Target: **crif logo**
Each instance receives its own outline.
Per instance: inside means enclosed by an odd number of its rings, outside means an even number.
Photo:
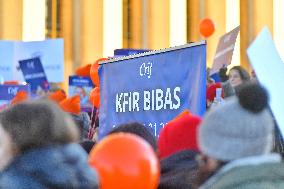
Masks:
[[[152,71],[152,62],[147,62],[149,63],[142,63],[142,65],[140,67],[140,75],[141,77],[146,76],[149,78],[151,77]]]
[[[8,94],[15,96],[17,93],[19,88],[17,87],[8,87]]]

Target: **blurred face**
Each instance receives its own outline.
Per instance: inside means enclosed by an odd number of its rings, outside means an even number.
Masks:
[[[229,81],[232,87],[235,87],[241,84],[242,84],[242,80],[240,75],[238,71],[233,69],[231,71],[230,69],[229,76]]]
[[[0,171],[1,171],[8,165],[12,159],[14,155],[13,150],[12,140],[10,136],[4,129],[2,125],[0,123]]]

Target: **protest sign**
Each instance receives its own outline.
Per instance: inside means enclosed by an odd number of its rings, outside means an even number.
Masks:
[[[119,58],[101,63],[99,70],[100,82],[101,103],[99,117],[100,124],[99,137],[101,138],[107,134],[112,128],[120,124],[135,121],[143,123],[156,137],[165,124],[187,108],[192,113],[201,116],[204,114],[206,105],[205,99],[206,81],[206,46],[205,41],[157,51],[152,51],[141,54]]]
[[[31,58],[33,59],[20,60],[19,62],[20,68],[23,74],[25,81],[30,84],[31,88],[31,92],[34,93],[38,92],[39,90],[47,92],[49,88],[49,86],[43,67],[39,58]]]
[[[232,57],[236,41],[238,35],[240,30],[240,28],[239,26],[222,36],[219,41],[217,48],[216,53],[214,57],[212,68],[210,72],[210,75],[212,75],[216,73],[221,69],[219,68],[227,67],[231,62]]]
[[[69,86],[68,95],[71,97],[75,95],[80,95],[80,99],[81,109],[84,111],[91,112],[92,108],[92,106],[89,100],[89,97],[90,93],[94,87],[94,86],[91,79],[88,77],[70,76],[69,79]]]
[[[114,52],[114,57],[125,56],[127,56],[137,54],[147,52],[151,50],[143,49],[134,49],[128,48],[124,48],[122,49],[115,49]]]
[[[284,97],[284,64],[279,55],[276,48],[271,35],[267,27],[265,27],[253,42],[247,50],[248,57],[255,72],[259,82],[268,90],[270,99],[269,103],[272,111],[275,117],[276,121],[283,136],[284,136],[284,118],[283,114],[284,100],[283,95]]]
[[[4,108],[9,105],[10,102],[15,96],[19,91],[24,91],[30,94],[30,86],[28,85],[0,85],[0,110]]]
[[[50,40],[38,41],[27,42],[15,41],[0,41],[0,75],[3,76],[5,81],[11,80],[24,81],[24,79],[18,64],[20,60],[30,59],[32,58],[39,57],[42,63],[44,69],[46,73],[47,78],[49,82],[62,82],[64,79],[64,45],[62,39],[48,39]]]

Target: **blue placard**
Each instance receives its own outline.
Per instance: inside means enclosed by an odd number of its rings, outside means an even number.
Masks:
[[[85,111],[90,112],[92,108],[92,106],[89,100],[89,97],[90,93],[94,87],[94,86],[91,79],[88,77],[70,76],[69,79],[69,88],[68,93],[70,97],[76,95],[80,95],[80,102],[82,110]]]
[[[104,136],[114,127],[120,124],[130,122],[137,121],[142,123],[151,130],[154,135],[158,136],[161,129],[165,124],[187,108],[194,114],[202,116],[206,110],[206,46],[205,42],[200,42],[163,50],[150,52],[140,55],[136,55],[107,61],[101,65],[99,69],[100,83],[101,103],[100,108],[99,119],[100,123],[99,138]]]
[[[284,70],[284,63],[279,54],[276,47],[271,34],[270,33],[268,27],[264,27],[260,33],[253,42],[247,50],[248,57],[253,68],[259,81],[268,91],[270,99],[269,102],[270,107],[281,132],[284,138],[284,118],[283,114],[284,98],[283,99],[284,93],[284,76],[283,78]]]
[[[39,90],[47,91],[49,88],[49,86],[46,75],[44,71],[43,67],[39,58],[31,58],[33,59],[28,59],[19,61],[20,68],[23,74],[25,81],[30,84],[32,93],[34,93],[38,91]]]
[[[28,85],[0,85],[0,109],[2,109],[6,107],[19,91],[24,91],[28,93],[29,95],[30,91],[30,86]]]
[[[126,56],[133,55],[146,52],[151,51],[147,49],[134,49],[128,48],[124,48],[122,49],[115,49],[114,51],[114,55],[115,57],[122,56]]]

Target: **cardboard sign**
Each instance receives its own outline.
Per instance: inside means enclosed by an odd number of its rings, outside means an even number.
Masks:
[[[10,102],[15,96],[19,91],[24,91],[30,94],[30,86],[28,85],[0,85],[0,110],[3,109],[10,104]]]
[[[99,137],[101,138],[107,134],[112,128],[120,124],[136,121],[142,123],[149,128],[154,136],[158,136],[164,125],[186,109],[192,113],[201,116],[206,112],[206,93],[206,45],[204,41],[197,43],[193,43],[182,46],[156,51],[152,51],[141,54],[130,56],[102,62],[99,69],[101,98],[99,118],[100,124]]]
[[[284,100],[284,64],[279,55],[276,48],[271,35],[267,27],[265,27],[250,46],[247,50],[247,54],[255,72],[258,79],[261,84],[268,90],[270,99],[270,107],[275,117],[276,121],[283,136],[284,136],[284,118],[283,114]]]
[[[49,85],[43,67],[39,58],[35,58],[31,59],[23,60],[19,61],[20,68],[23,74],[25,81],[30,84],[31,88],[31,92],[34,93],[38,92],[39,90],[48,91],[49,89]]]
[[[68,95],[71,97],[75,95],[80,95],[80,99],[81,109],[84,111],[91,112],[92,108],[92,106],[89,100],[90,93],[94,87],[94,86],[91,79],[88,77],[70,76],[69,79],[69,86]]]
[[[240,30],[240,28],[239,26],[222,36],[219,41],[217,48],[216,53],[214,57],[213,64],[212,68],[210,72],[210,75],[212,75],[215,73],[219,72],[220,68],[227,67],[231,62],[232,57],[236,41],[238,35]]]
[[[49,82],[60,82],[64,81],[64,45],[62,39],[48,39],[50,40],[38,41],[27,42],[15,41],[0,41],[0,75],[3,76],[5,81],[11,80],[24,81],[24,79],[18,64],[19,60],[32,59],[30,58],[40,57],[42,64]]]

